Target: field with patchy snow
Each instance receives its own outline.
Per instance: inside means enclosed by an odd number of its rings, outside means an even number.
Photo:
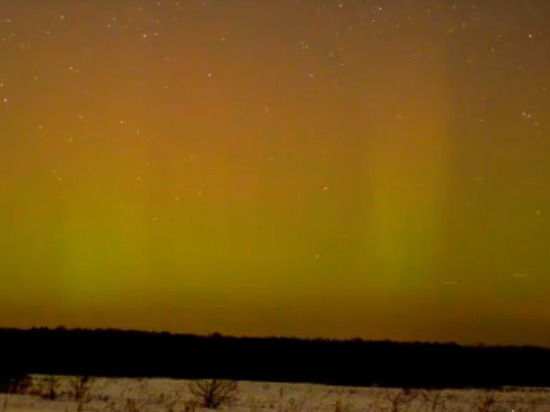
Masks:
[[[249,382],[239,382],[230,387],[218,410],[223,411],[266,412],[311,412],[315,411],[338,412],[389,412],[412,411],[451,412],[455,411],[500,412],[535,412],[550,411],[550,389],[512,388],[500,391],[472,390],[414,390],[346,387],[304,384]],[[58,377],[33,375],[29,386],[17,394],[0,394],[0,412],[38,411],[43,412],[88,412],[97,411],[120,412],[198,412],[210,410],[204,406],[204,398],[197,389],[197,381],[162,379],[122,379],[100,378],[81,379],[74,377]],[[198,389],[213,389],[208,385],[213,381],[200,381],[207,385]]]

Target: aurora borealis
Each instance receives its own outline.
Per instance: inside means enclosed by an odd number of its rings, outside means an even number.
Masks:
[[[550,146],[548,121],[550,113],[550,3],[541,0],[477,1],[420,0],[260,1],[19,0],[0,2],[0,325],[7,326],[107,327],[258,336],[285,336],[531,344],[550,345]]]

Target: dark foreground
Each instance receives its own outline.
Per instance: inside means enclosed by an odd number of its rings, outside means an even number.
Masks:
[[[550,350],[536,347],[472,347],[453,344],[425,343],[401,343],[386,341],[350,341],[304,340],[284,338],[235,338],[216,335],[206,337],[202,336],[113,330],[77,330],[34,328],[29,330],[0,329],[0,349],[3,354],[2,375],[21,373],[123,377],[220,378],[240,380],[286,382],[305,382],[355,386],[376,386],[422,388],[498,388],[506,386],[550,386]]]

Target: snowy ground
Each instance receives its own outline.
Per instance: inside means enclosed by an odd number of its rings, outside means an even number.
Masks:
[[[219,407],[219,411],[268,412],[309,412],[315,411],[338,412],[383,412],[418,411],[451,412],[455,411],[504,412],[550,411],[550,389],[513,388],[501,391],[467,390],[413,390],[324,386],[325,385],[248,382],[238,382],[235,400]],[[30,411],[53,412],[88,412],[97,411],[120,412],[199,412],[208,410],[200,405],[200,400],[189,391],[189,381],[164,379],[117,379],[93,378],[84,385],[80,400],[74,400],[75,377],[52,377],[32,375],[32,385],[22,394],[0,395],[0,412]],[[44,399],[52,384],[56,395],[56,400]]]

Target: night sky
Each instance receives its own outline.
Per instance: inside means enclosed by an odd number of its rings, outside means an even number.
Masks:
[[[455,1],[441,0],[307,0],[191,0],[169,1],[0,0],[0,322],[1,326],[102,327],[258,336],[280,336],[533,344],[550,345],[550,2],[542,0]]]

